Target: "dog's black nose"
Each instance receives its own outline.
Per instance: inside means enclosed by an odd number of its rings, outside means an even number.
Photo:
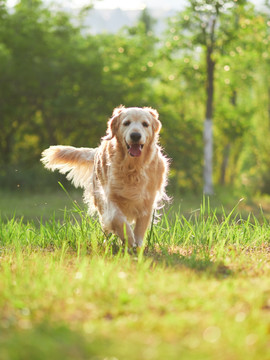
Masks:
[[[132,141],[137,142],[141,139],[141,134],[137,132],[134,132],[130,134],[130,137]]]

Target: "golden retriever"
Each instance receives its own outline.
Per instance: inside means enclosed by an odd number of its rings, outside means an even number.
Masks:
[[[103,229],[107,232],[112,232],[118,235],[123,241],[128,240],[129,247],[141,247],[145,233],[150,222],[154,211],[161,199],[166,199],[165,187],[167,183],[168,165],[168,159],[164,156],[158,143],[158,138],[161,125],[157,111],[149,107],[141,108],[134,107],[128,108],[121,106],[113,110],[112,116],[108,122],[107,136],[103,137],[100,146],[96,148],[77,148],[69,146],[52,146],[43,152],[41,160],[47,168],[53,171],[57,169],[62,173],[67,174],[67,179],[71,180],[75,186],[84,188],[84,201],[88,204],[90,212],[97,209]],[[130,225],[135,222],[134,229]]]

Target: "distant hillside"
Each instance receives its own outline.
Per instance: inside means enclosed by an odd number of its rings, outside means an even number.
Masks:
[[[86,27],[84,30],[85,33],[97,34],[102,32],[115,33],[120,30],[124,26],[131,26],[135,25],[139,17],[141,10],[123,10],[119,8],[115,9],[91,9],[85,18],[84,25]],[[163,8],[159,8],[147,7],[148,11],[150,12],[151,16],[157,20],[155,27],[155,33],[159,35],[166,29],[167,25],[167,18],[173,16],[179,11],[172,7],[169,11]],[[263,4],[264,0],[251,0],[255,5],[258,9],[263,10]],[[61,8],[74,16],[76,16],[79,10],[72,9],[65,7]],[[184,3],[182,0],[182,6],[184,9]],[[148,4],[152,2],[148,0]]]
[[[139,10],[132,10],[110,9],[92,9],[86,17],[84,23],[87,28],[86,31],[92,34],[102,33],[103,32],[114,33],[120,30],[124,26],[132,26],[136,24],[140,15],[141,11]],[[151,16],[157,20],[155,27],[155,32],[159,34],[165,30],[166,26],[167,18],[174,15],[176,12],[176,10],[151,9],[150,9],[149,10]]]

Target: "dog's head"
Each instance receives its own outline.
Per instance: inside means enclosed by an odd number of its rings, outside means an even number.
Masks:
[[[117,139],[132,157],[137,157],[141,156],[144,147],[155,139],[161,128],[161,124],[158,118],[158,112],[154,109],[146,107],[142,108],[133,107],[131,108],[126,108],[122,106],[114,109],[112,117],[108,123],[107,136],[103,138],[106,140],[110,140],[115,136]]]

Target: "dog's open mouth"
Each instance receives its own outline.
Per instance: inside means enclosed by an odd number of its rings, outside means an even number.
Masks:
[[[138,157],[140,156],[144,145],[142,144],[127,144],[127,148],[129,153],[132,157]]]

